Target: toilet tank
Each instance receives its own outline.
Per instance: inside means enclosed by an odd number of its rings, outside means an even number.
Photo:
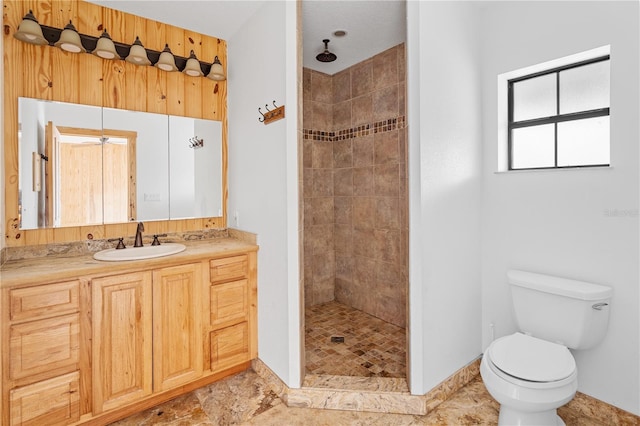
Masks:
[[[591,348],[601,342],[606,332],[608,324],[612,288],[602,285],[517,270],[509,270],[507,275],[511,291],[515,317],[520,331],[545,340],[562,344],[570,348],[579,350]]]

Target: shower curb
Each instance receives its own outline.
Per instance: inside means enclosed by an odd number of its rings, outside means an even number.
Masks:
[[[301,388],[290,388],[272,371],[260,359],[255,359],[252,364],[253,369],[260,376],[267,381],[274,392],[290,407],[373,412],[401,414],[424,415],[431,411],[474,378],[479,375],[479,369],[480,359],[478,358],[449,377],[425,395],[411,395],[405,380],[401,379],[349,377],[345,376],[328,376],[310,375],[305,380]]]

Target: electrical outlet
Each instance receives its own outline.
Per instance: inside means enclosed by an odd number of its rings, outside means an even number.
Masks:
[[[235,226],[238,227],[240,226],[239,213],[238,209],[237,211],[236,209],[234,213],[234,218]]]

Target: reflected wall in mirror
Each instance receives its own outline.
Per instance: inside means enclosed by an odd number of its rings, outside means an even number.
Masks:
[[[19,97],[18,113],[20,229],[30,229],[159,220],[222,216],[222,122],[49,101]]]

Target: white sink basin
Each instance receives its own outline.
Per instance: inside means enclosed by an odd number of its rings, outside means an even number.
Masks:
[[[104,261],[125,261],[146,259],[172,255],[184,251],[186,247],[182,244],[176,243],[166,243],[155,246],[148,246],[119,249],[112,248],[100,251],[94,254],[94,259]]]

